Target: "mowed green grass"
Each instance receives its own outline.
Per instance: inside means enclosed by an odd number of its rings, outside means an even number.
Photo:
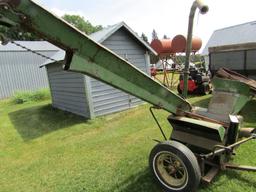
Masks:
[[[47,192],[53,191],[64,192],[68,191],[81,192],[158,192],[162,191],[154,182],[148,167],[148,156],[152,147],[156,144],[152,139],[162,139],[160,132],[154,122],[148,110],[149,105],[143,105],[134,109],[116,114],[98,118],[89,121],[71,114],[56,110],[52,108],[49,101],[34,103],[28,103],[20,105],[14,105],[7,101],[0,101],[0,192]],[[256,191],[256,173],[232,171],[225,171],[220,174],[211,185],[200,186],[199,192],[225,192]],[[254,140],[240,147],[234,161],[243,164],[248,164],[256,166],[256,144]],[[252,100],[243,111],[247,126],[256,126],[256,101]],[[157,115],[161,122],[167,135],[172,131],[166,120],[168,113],[163,111],[158,111]],[[209,96],[203,97],[191,98],[190,101],[199,105],[206,105],[209,100]]]

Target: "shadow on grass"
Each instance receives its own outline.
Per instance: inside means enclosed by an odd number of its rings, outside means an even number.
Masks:
[[[212,184],[201,184],[200,188],[199,189],[200,192],[207,191],[215,191],[213,190],[224,185],[228,186],[227,182],[228,180],[233,181],[237,184],[240,185],[245,185],[254,188],[256,188],[256,179],[251,177],[247,177],[247,176],[241,174],[241,171],[229,170],[227,171],[223,171],[214,179]],[[219,178],[223,175],[227,176],[226,177],[226,179],[222,180]],[[224,191],[228,191],[228,189]],[[235,190],[238,191],[239,189]],[[230,188],[230,185],[229,186]]]
[[[87,121],[86,119],[73,114],[56,109],[54,109],[50,104],[48,105],[28,108],[17,111],[10,113],[9,114],[10,119],[15,128],[21,136],[25,142],[39,137],[54,131],[65,128],[80,123],[84,123]]]
[[[146,169],[120,183],[116,186],[111,189],[106,191],[107,192],[130,192],[134,191],[145,192],[162,192],[163,190],[158,186],[153,178],[153,176],[149,169]],[[252,187],[256,189],[256,180],[248,178],[242,175],[238,172],[236,171],[231,170],[223,172],[215,178],[213,182],[217,182],[222,174],[226,175],[228,180],[236,180],[238,184],[239,182]],[[217,184],[217,183],[210,185],[212,184],[200,184],[198,191],[214,191],[215,188],[219,185],[224,185],[227,183],[224,181]]]
[[[109,190],[104,191],[106,192],[130,192],[134,191],[145,192],[163,192],[163,191],[158,185],[154,179],[152,174],[149,169],[145,169],[137,174],[132,176],[126,180],[122,182],[118,183],[119,184]],[[242,183],[252,187],[256,189],[256,180],[248,178],[242,175],[237,171],[229,170],[230,171],[221,172],[214,180],[212,184],[200,184],[198,190],[199,191],[203,192],[204,191],[215,191],[215,190],[218,185],[222,186],[223,185],[227,185],[226,180],[220,182],[219,180],[221,175],[226,175],[228,180],[235,180],[237,184],[238,183]]]
[[[156,183],[149,169],[145,169],[137,174],[132,176],[126,180],[120,183],[116,186],[106,192],[114,192],[112,191],[119,192],[130,192],[134,191],[145,192],[162,192],[162,191]]]
[[[240,173],[239,171],[229,170],[230,171],[226,171],[225,173],[228,178],[228,179],[233,180],[231,179],[236,180],[239,182],[242,182],[243,184],[244,186],[244,184],[248,186],[250,186],[254,188],[256,188],[256,179],[251,177],[249,178],[241,174]]]
[[[227,175],[229,179],[234,179],[235,177],[235,179],[243,182],[243,183],[256,189],[256,181],[255,177],[254,179],[246,177],[241,174],[239,174],[239,171],[235,171],[231,170],[232,171],[228,171],[227,174]]]

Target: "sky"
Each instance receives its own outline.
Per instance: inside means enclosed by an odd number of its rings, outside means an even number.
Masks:
[[[39,3],[59,16],[61,16],[66,13],[69,14],[77,14],[82,16],[94,25],[99,25],[106,26],[115,24],[122,21],[126,23],[136,32],[140,35],[143,32],[151,39],[153,29],[155,29],[159,38],[162,38],[164,34],[171,38],[178,34],[187,35],[188,19],[190,10],[193,0],[72,0],[35,0]],[[209,11],[207,14],[203,15],[196,13],[194,23],[194,30],[193,35],[196,36],[201,37],[203,41],[203,46],[207,43],[214,30],[256,20],[256,16],[255,12],[256,2],[255,0],[207,0],[203,1],[209,6]]]

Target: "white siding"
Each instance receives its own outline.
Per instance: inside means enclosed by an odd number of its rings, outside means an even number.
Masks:
[[[94,115],[97,116],[103,115],[123,110],[128,109],[142,103],[143,102],[139,99],[124,92],[110,86],[95,79],[91,78],[91,91],[93,106]],[[148,68],[145,55],[147,49],[140,45],[140,43],[131,36],[126,30],[122,28],[116,32],[102,43],[105,46],[120,56],[126,59],[144,72],[148,72]]]
[[[74,113],[83,116],[87,118],[90,118],[90,113],[88,103],[88,101],[86,97],[85,80],[85,76],[81,74],[77,73],[63,71],[62,66],[61,64],[55,63],[56,64],[47,65],[48,78],[49,80],[52,97],[52,103],[53,107],[66,111]]]

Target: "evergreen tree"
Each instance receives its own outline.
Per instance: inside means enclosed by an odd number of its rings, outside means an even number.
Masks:
[[[154,64],[158,62],[159,61],[159,57],[155,55],[151,54],[150,55],[150,63]],[[156,29],[153,29],[152,34],[152,41],[159,38],[158,37],[158,36],[156,31],[154,30]]]
[[[157,39],[158,39],[158,36],[155,30],[156,29],[153,29],[152,36],[152,40]]]
[[[148,37],[143,33],[142,33],[141,37],[145,42],[149,44],[148,39]]]

